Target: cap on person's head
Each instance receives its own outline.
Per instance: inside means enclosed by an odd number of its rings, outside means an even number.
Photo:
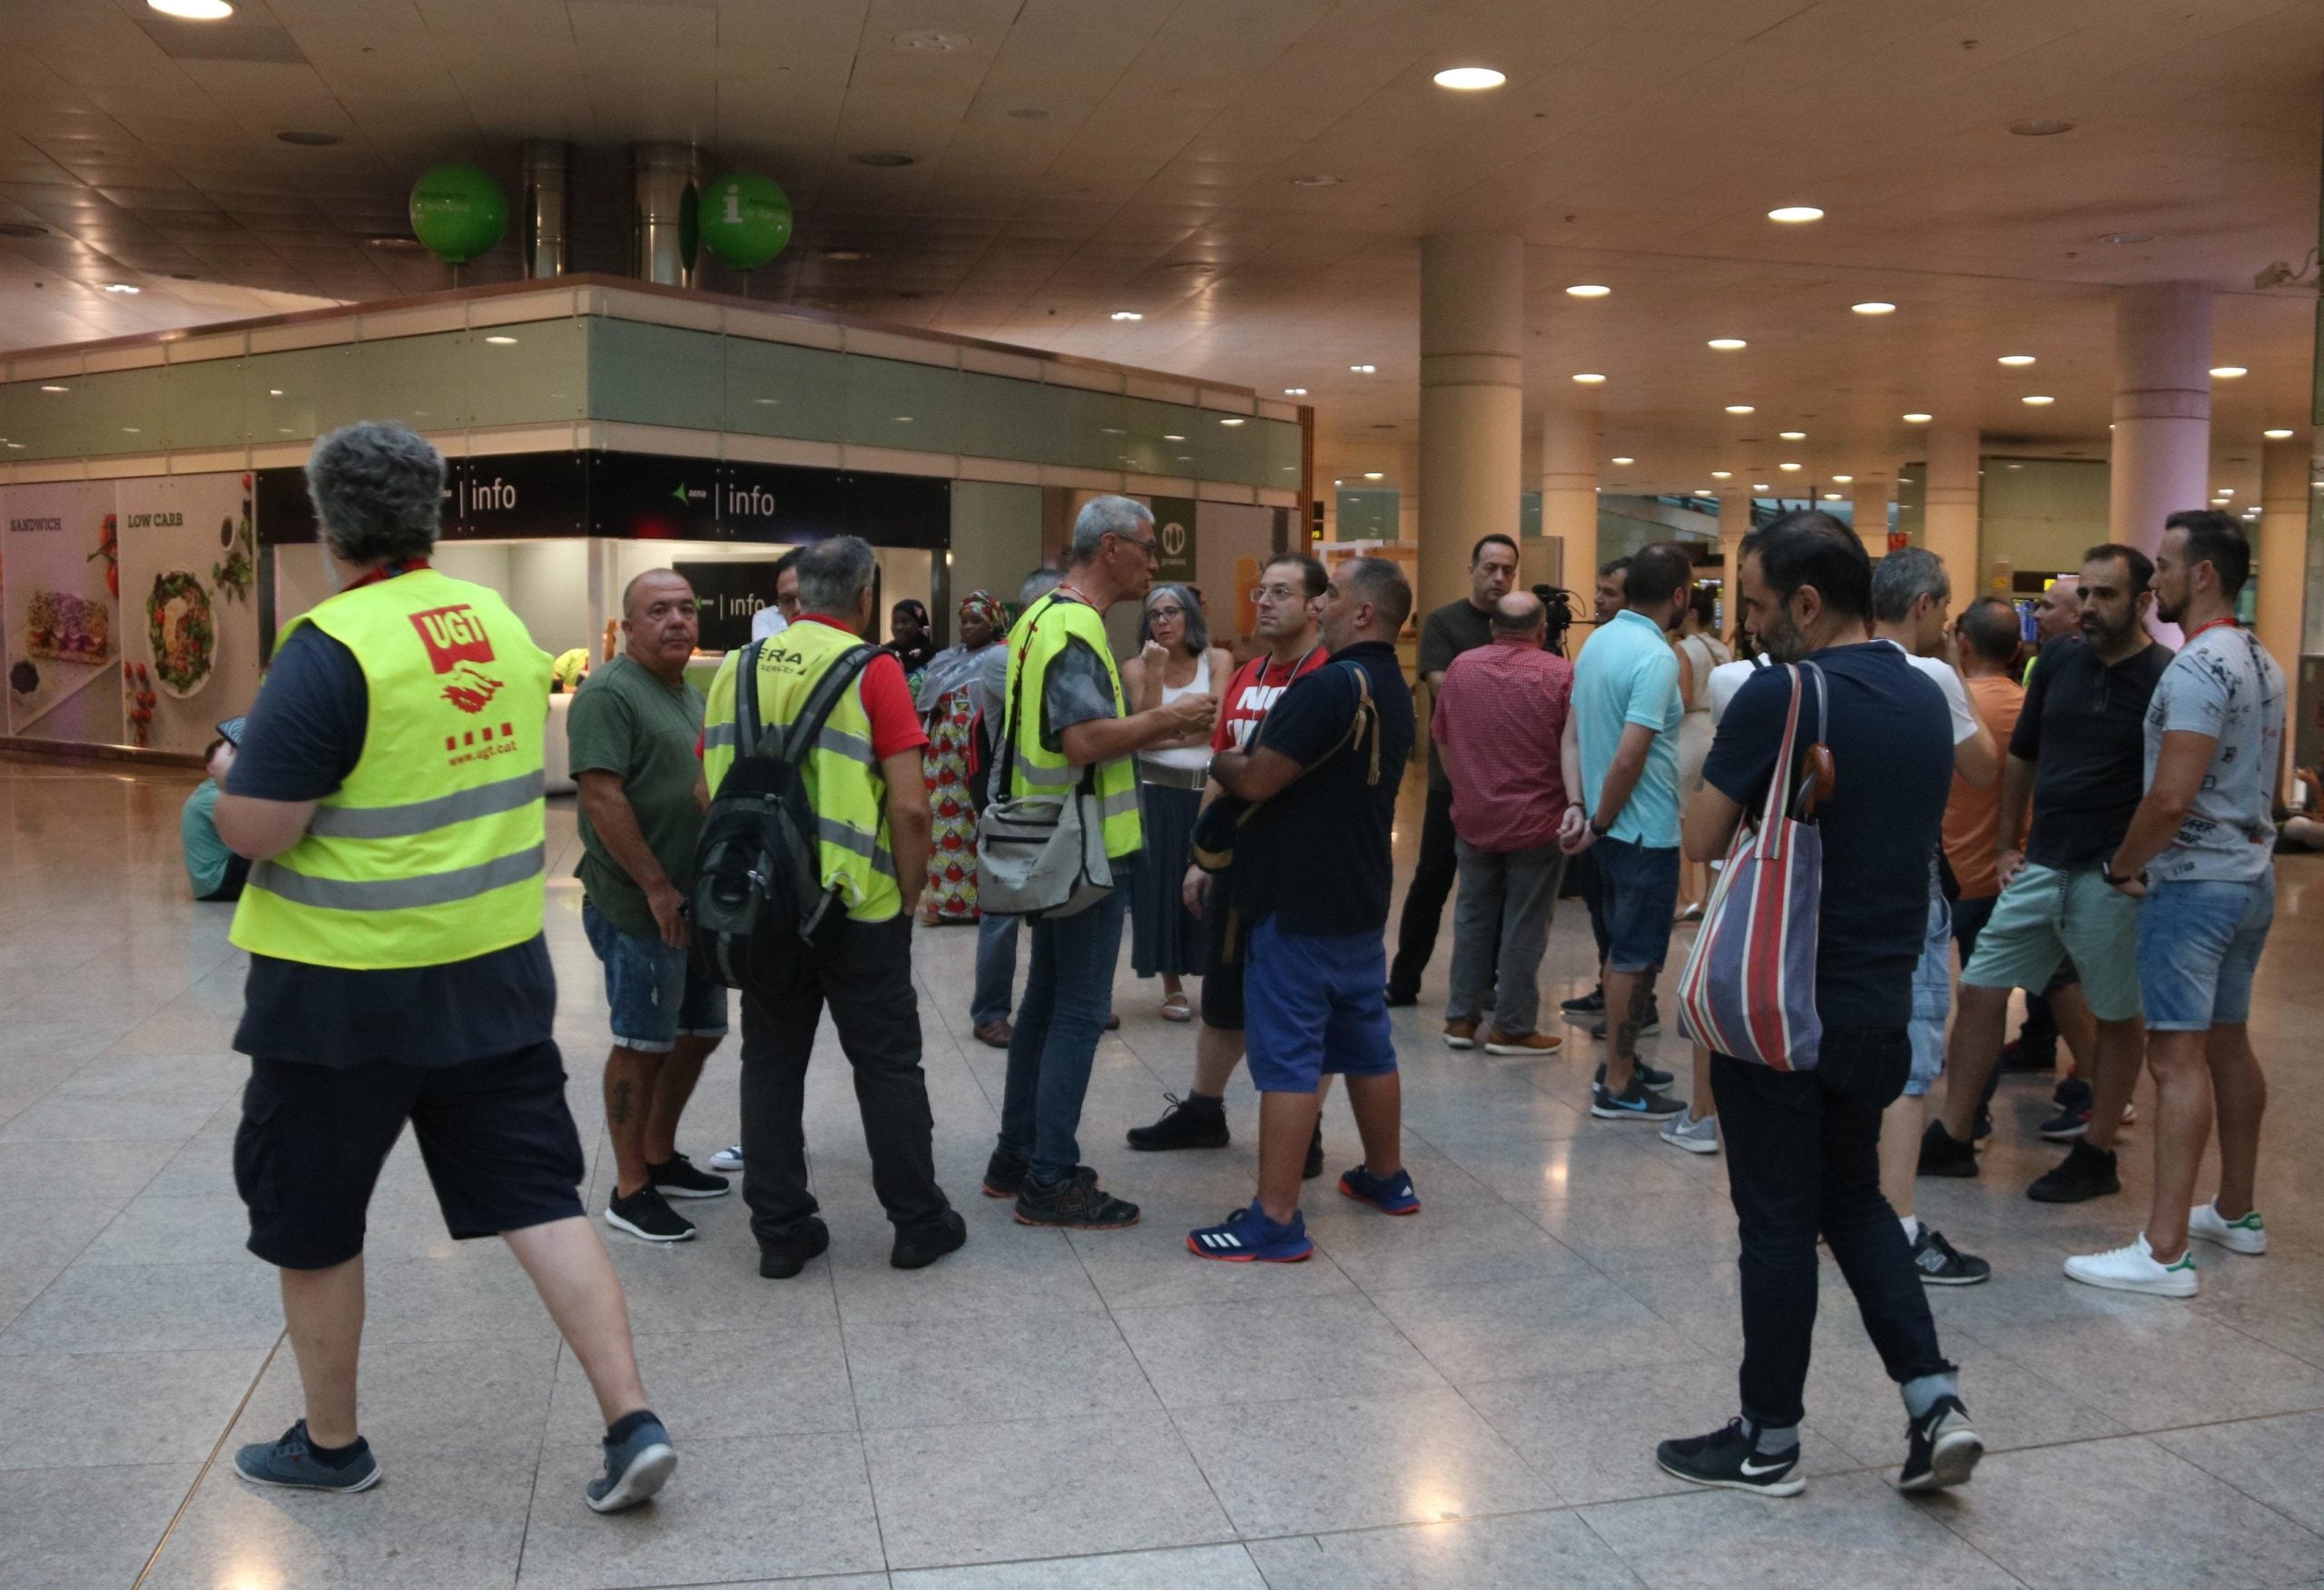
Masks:
[[[221,721],[214,726],[217,735],[239,750],[241,744],[247,722],[247,715],[239,715]]]

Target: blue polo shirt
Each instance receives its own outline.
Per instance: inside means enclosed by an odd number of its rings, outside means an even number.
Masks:
[[[1588,639],[1576,663],[1571,698],[1580,743],[1583,788],[1577,794],[1594,820],[1600,793],[1627,725],[1637,724],[1655,730],[1645,768],[1609,834],[1611,838],[1649,847],[1671,848],[1679,845],[1677,732],[1684,713],[1678,688],[1679,660],[1667,635],[1649,617],[1625,608]]]

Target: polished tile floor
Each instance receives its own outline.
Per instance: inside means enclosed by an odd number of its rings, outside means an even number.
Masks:
[[[834,1249],[795,1282],[761,1281],[738,1201],[696,1206],[703,1239],[667,1249],[614,1236],[651,1395],[683,1445],[679,1477],[655,1506],[609,1521],[580,1504],[597,1436],[586,1388],[507,1253],[445,1239],[409,1144],[394,1156],[373,1210],[364,1422],[388,1477],[358,1498],[253,1491],[231,1474],[227,1447],[281,1431],[297,1407],[271,1272],[246,1255],[228,1160],[242,1063],[229,1049],[241,980],[223,908],[186,903],[174,833],[188,777],[0,760],[0,1582],[11,1586],[726,1586],[804,1579],[832,1587],[1296,1587],[1630,1585],[2229,1586],[2324,1582],[2324,994],[2315,979],[2324,859],[2290,859],[2254,1029],[2274,1079],[2263,1192],[2274,1250],[2262,1260],[2204,1252],[2200,1301],[2158,1302],[2067,1283],[2058,1259],[2134,1230],[2147,1140],[2134,1133],[2123,1197],[2064,1210],[2026,1202],[2022,1186],[2056,1156],[2031,1137],[2048,1090],[2011,1081],[1981,1180],[1923,1184],[1923,1212],[1996,1277],[1931,1299],[1991,1456],[1966,1491],[1913,1502],[1886,1484],[1904,1446],[1897,1403],[1829,1267],[1806,1429],[1810,1486],[1794,1502],[1690,1491],[1652,1466],[1656,1438],[1712,1427],[1733,1412],[1737,1273],[1721,1165],[1582,1113],[1592,1047],[1542,1063],[1443,1051],[1442,952],[1418,1010],[1397,1014],[1420,1218],[1389,1221],[1321,1190],[1309,1207],[1319,1255],[1297,1268],[1206,1265],[1183,1251],[1182,1234],[1249,1196],[1251,1095],[1230,1101],[1238,1142],[1224,1152],[1147,1158],[1118,1142],[1188,1078],[1193,1031],[1157,1020],[1156,989],[1125,974],[1085,1116],[1084,1153],[1147,1212],[1135,1230],[1068,1236],[1019,1229],[974,1187],[994,1126],[1002,1059],[966,1040],[972,933],[922,933],[917,952],[940,1169],[971,1224],[969,1248],[921,1274],[891,1272],[842,1061],[824,1035],[808,1121]],[[599,1202],[608,1168],[594,1093],[605,1007],[569,884],[550,894],[565,1042]],[[715,1056],[682,1141],[699,1159],[734,1135],[733,1048]],[[1581,985],[1587,925],[1570,907],[1556,924],[1548,972],[1556,995]],[[1334,1164],[1353,1159],[1353,1129],[1335,1101],[1325,1126]],[[561,876],[575,851],[569,810],[551,812]]]

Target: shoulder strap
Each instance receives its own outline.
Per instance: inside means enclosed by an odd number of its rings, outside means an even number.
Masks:
[[[881,652],[881,648],[859,644],[838,657],[817,682],[783,740],[779,753],[783,760],[797,765],[812,747],[841,696]]]
[[[756,674],[765,642],[763,638],[749,643],[737,664],[735,722],[737,760],[754,755],[760,728]]]

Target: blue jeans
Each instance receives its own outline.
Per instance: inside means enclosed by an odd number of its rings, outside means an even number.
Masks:
[[[2276,894],[2272,871],[2251,882],[2201,880],[2158,881],[2151,884],[2139,913],[2137,968],[2148,1032],[2200,1031],[2249,1021],[2251,983],[2273,920]]]
[[[1011,1013],[1020,918],[987,914],[980,919],[970,1016],[972,1026],[981,1026],[992,1021],[1007,1020]]]
[[[1101,900],[1068,918],[1034,922],[1028,978],[1009,1048],[999,1141],[1001,1151],[1028,1161],[1032,1180],[1047,1185],[1061,1179],[1078,1163],[1077,1131],[1098,1044],[1112,1006],[1111,993],[1126,919],[1128,890],[1117,886]]]

